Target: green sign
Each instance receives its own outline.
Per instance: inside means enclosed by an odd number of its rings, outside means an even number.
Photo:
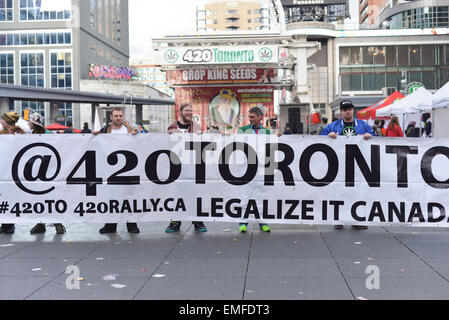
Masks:
[[[425,86],[422,83],[418,82],[411,82],[407,87],[407,91],[406,89],[407,95],[413,94],[412,93]]]

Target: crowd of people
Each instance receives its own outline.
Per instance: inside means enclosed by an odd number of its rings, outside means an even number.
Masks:
[[[351,101],[345,100],[340,103],[340,119],[334,119],[332,123],[327,124],[328,120],[324,118],[315,133],[322,136],[328,136],[333,139],[342,136],[362,136],[366,140],[376,137],[409,137],[432,136],[432,124],[428,112],[421,117],[424,124],[423,130],[416,128],[416,122],[410,122],[404,133],[400,126],[398,117],[392,117],[386,129],[384,120],[375,120],[374,125],[370,126],[367,122],[357,119],[354,113],[355,107]],[[131,126],[124,118],[124,109],[115,107],[110,114],[110,122],[99,131],[92,132],[85,123],[82,133],[91,133],[95,136],[102,134],[121,134],[136,135],[147,130],[142,126]],[[186,134],[201,133],[201,126],[193,120],[193,109],[191,103],[181,104],[179,118],[167,130],[168,134],[181,133]],[[263,111],[257,106],[248,111],[249,125],[242,127],[238,130],[238,134],[254,134],[258,135],[273,134],[270,130],[263,126]],[[0,135],[9,134],[9,135],[26,134],[25,130],[17,126],[20,116],[15,112],[5,112],[0,119],[1,128]],[[42,135],[47,133],[44,124],[44,118],[38,113],[32,113],[28,121],[29,133]],[[180,232],[182,223],[178,221],[171,221],[165,232],[170,233]],[[15,224],[1,224],[0,234],[12,235],[15,231]],[[100,234],[109,234],[117,232],[117,224],[107,224],[99,230]],[[46,224],[37,224],[31,229],[30,234],[41,234],[46,232]],[[207,228],[202,221],[194,221],[192,223],[196,232],[208,232]],[[127,222],[127,232],[136,234],[140,233],[137,223]],[[259,221],[260,230],[267,233],[271,232],[271,228],[264,221]],[[239,228],[239,233],[246,233],[248,229],[248,221],[241,221]],[[54,224],[57,234],[65,234],[66,230],[63,224]],[[64,133],[73,134],[73,126],[70,124]],[[288,125],[283,134],[287,135],[291,134]],[[364,226],[353,226],[359,229],[368,229]],[[343,225],[337,225],[336,229],[342,229]],[[283,135],[278,131],[278,136]]]

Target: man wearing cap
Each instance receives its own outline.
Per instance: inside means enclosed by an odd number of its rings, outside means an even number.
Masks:
[[[19,119],[19,115],[15,112],[7,112],[1,116],[0,122],[3,128],[0,132],[0,134],[25,134],[24,130],[16,126],[16,124]],[[0,234],[5,234],[9,235],[14,234],[15,230],[15,228],[14,224],[2,224],[0,228]]]
[[[326,135],[334,139],[340,136],[363,136],[365,140],[369,140],[371,137],[376,136],[370,125],[364,121],[354,118],[354,106],[352,102],[347,100],[341,102],[340,106],[340,110],[341,118],[327,126],[319,135]]]
[[[326,135],[334,139],[335,139],[339,136],[343,136],[347,137],[352,136],[362,136],[366,140],[370,139],[376,135],[370,125],[364,121],[354,118],[354,107],[353,103],[349,100],[343,100],[340,105],[340,110],[341,118],[327,126],[321,133],[320,135]],[[354,228],[359,229],[366,229],[369,227],[363,226],[353,226]],[[343,229],[343,225],[338,225],[334,227],[337,229]]]

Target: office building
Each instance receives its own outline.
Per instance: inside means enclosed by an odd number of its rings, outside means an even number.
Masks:
[[[269,5],[256,1],[246,1],[240,0],[238,1],[211,1],[203,7],[197,7],[197,31],[247,31],[260,30],[265,31],[270,30],[271,21]]]
[[[128,0],[0,0],[0,83],[70,90],[80,90],[80,80],[89,79],[90,65],[129,66]],[[78,128],[82,122],[92,119],[81,119],[80,105],[35,102],[18,102],[9,108],[22,112],[26,107],[45,115],[47,124],[57,121],[63,123],[72,121]]]

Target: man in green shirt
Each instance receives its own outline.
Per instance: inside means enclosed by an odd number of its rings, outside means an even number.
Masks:
[[[262,109],[255,107],[249,110],[249,117],[250,125],[242,127],[238,130],[238,134],[271,134],[270,130],[262,126],[263,114]],[[271,232],[270,228],[267,224],[261,223],[259,224],[261,232]],[[240,223],[239,231],[246,234],[247,230],[248,223]]]

